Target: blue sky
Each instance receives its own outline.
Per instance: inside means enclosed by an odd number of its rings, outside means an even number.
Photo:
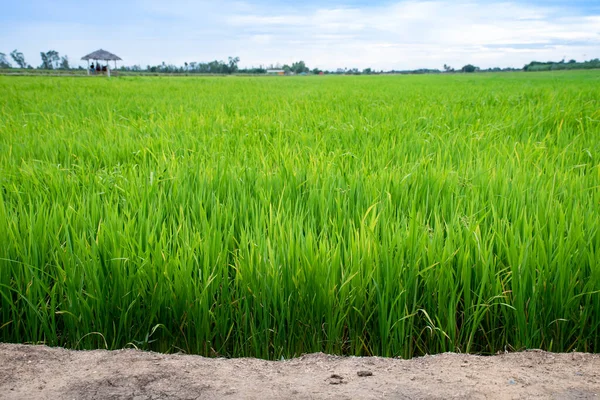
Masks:
[[[289,63],[303,59],[310,67],[395,69],[440,68],[445,64],[457,67],[470,63],[483,67],[504,66],[520,67],[532,60],[547,60],[600,58],[600,0],[540,0],[518,1],[448,0],[367,1],[361,0],[251,1],[131,0],[91,2],[76,0],[0,0],[0,51],[7,54],[15,48],[23,52],[28,62],[35,66],[41,64],[39,52],[54,49],[77,64],[83,55],[102,47],[121,56],[127,65],[170,63],[179,65],[193,61],[226,60],[228,56],[240,56],[242,67]]]

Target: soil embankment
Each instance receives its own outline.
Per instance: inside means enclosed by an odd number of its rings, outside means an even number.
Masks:
[[[5,399],[198,399],[281,399],[286,398],[309,399],[446,399],[450,398],[499,399],[539,398],[572,399],[600,399],[600,355],[576,353],[560,354],[532,351],[487,357],[453,354],[430,356],[408,360],[376,358],[350,358],[313,354],[290,360],[274,362],[254,359],[214,359],[185,355],[167,355],[130,350],[112,351],[75,351],[39,346],[0,344],[0,398]]]

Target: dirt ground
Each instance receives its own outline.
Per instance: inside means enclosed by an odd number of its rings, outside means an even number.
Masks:
[[[497,399],[541,398],[568,399],[596,399],[600,397],[600,356],[580,353],[556,354],[538,351],[531,351],[489,357],[449,354],[422,357],[407,361],[399,359],[339,357],[320,354],[306,355],[296,359],[275,362],[253,359],[214,359],[185,355],[167,355],[130,350],[112,351],[75,351],[39,346],[0,344],[0,398],[5,399],[306,399],[446,399],[450,398]]]

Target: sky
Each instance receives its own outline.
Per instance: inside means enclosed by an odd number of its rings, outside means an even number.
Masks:
[[[181,65],[185,62],[207,62],[213,60],[227,60],[227,56],[239,56],[241,67],[284,65],[303,59],[309,67],[333,70],[337,68],[364,68],[405,70],[423,68],[442,68],[445,63],[457,69],[468,63],[481,67],[521,67],[533,60],[541,61],[600,58],[600,0],[524,0],[506,1],[464,0],[387,0],[383,1],[347,0],[270,0],[222,0],[218,1],[164,0],[105,0],[88,2],[79,0],[0,0],[0,52],[7,54],[16,49],[24,53],[27,62],[35,66],[41,64],[40,51],[56,50],[77,65],[82,56],[101,48],[119,55],[126,65],[154,65],[162,63]]]

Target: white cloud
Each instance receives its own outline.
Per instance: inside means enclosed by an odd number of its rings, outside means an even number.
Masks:
[[[262,14],[258,9],[255,14],[233,15],[225,21],[239,29],[269,33],[273,47],[269,49],[284,60],[302,58],[312,65],[316,63],[325,68],[344,67],[366,67],[408,69],[424,67],[439,67],[441,63],[450,63],[459,66],[463,63],[479,62],[482,67],[497,66],[520,66],[534,59],[582,58],[583,54],[600,56],[600,16],[571,16],[568,10],[555,7],[528,6],[510,2],[499,3],[431,1],[406,1],[382,7],[319,9],[306,12],[303,16],[292,14]],[[257,48],[255,53],[246,56],[256,64],[269,55]]]
[[[381,6],[348,7],[306,6],[294,8],[273,3],[259,5],[251,2],[231,1],[214,2],[181,0],[163,1],[141,1],[131,21],[120,26],[93,27],[72,23],[56,23],[43,26],[26,24],[10,31],[11,35],[0,35],[0,49],[18,47],[33,53],[52,48],[77,58],[97,47],[104,47],[120,55],[129,64],[156,64],[162,62],[181,64],[185,61],[208,61],[238,54],[244,66],[290,62],[302,59],[311,67],[329,68],[346,67],[389,69],[439,68],[445,63],[458,67],[470,62],[484,68],[494,66],[520,67],[531,60],[557,60],[563,57],[578,59],[600,57],[600,15],[579,15],[570,8],[526,5],[517,2],[451,1],[403,1]],[[92,34],[99,29],[100,35]]]

